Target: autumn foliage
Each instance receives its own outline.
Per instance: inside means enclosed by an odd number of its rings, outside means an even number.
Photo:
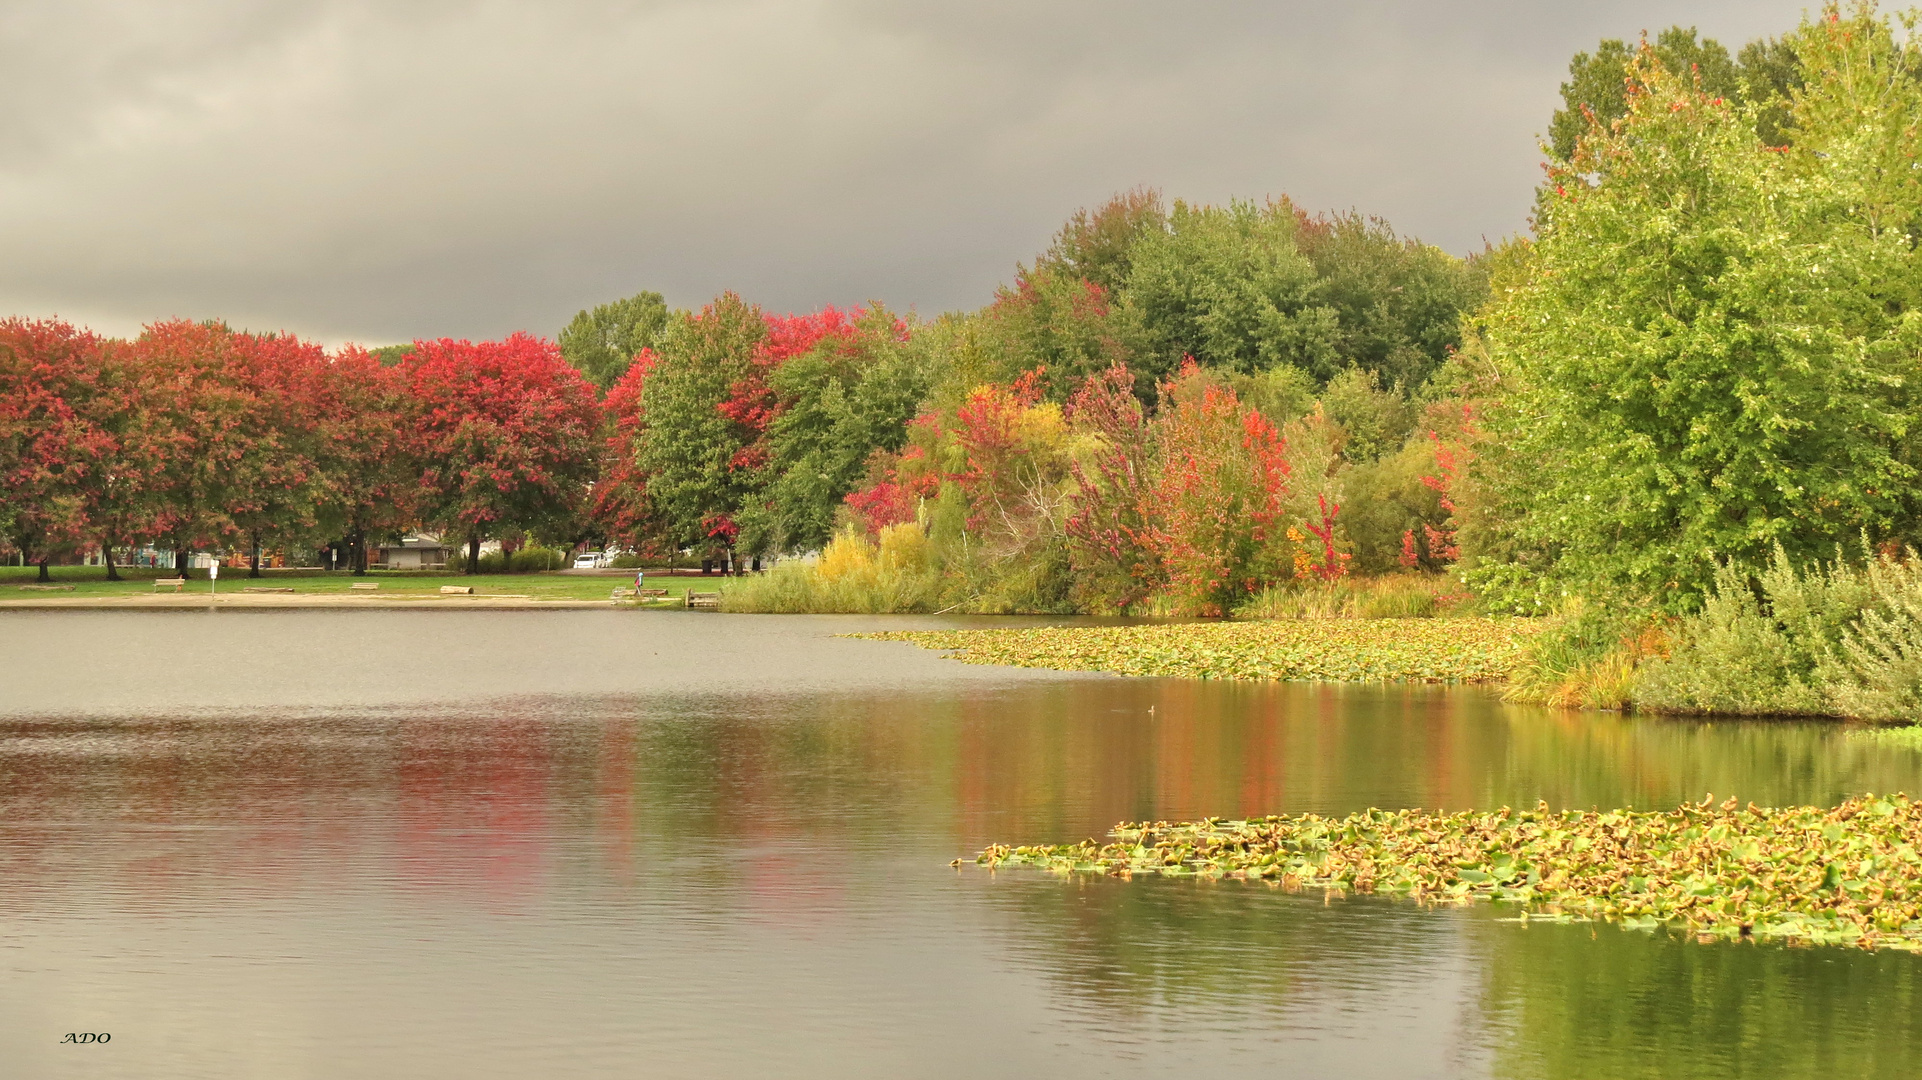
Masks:
[[[420,414],[411,441],[421,467],[424,518],[469,541],[469,570],[477,563],[480,540],[508,528],[537,530],[566,524],[594,476],[599,415],[594,389],[551,343],[519,332],[502,341],[477,343],[447,339],[419,343],[403,367]]]
[[[593,391],[549,343],[520,334],[499,342],[421,342],[401,368],[351,345],[333,353],[290,335],[242,333],[220,324],[179,320],[155,324],[131,341],[104,340],[58,321],[0,321],[0,525],[11,550],[41,563],[87,548],[106,552],[150,543],[183,552],[207,547],[258,552],[262,547],[347,540],[363,568],[366,539],[429,523],[473,537],[544,530],[575,531],[595,472],[594,445],[601,425]]]
[[[1387,447],[1408,455],[1413,390],[1378,377],[1391,366],[1414,380],[1438,371],[1469,282],[1446,257],[1359,221],[1308,218],[1284,200],[1223,208],[1164,204],[1144,189],[1074,218],[1049,248],[978,312],[905,319],[874,303],[781,315],[727,291],[697,310],[671,310],[652,292],[581,314],[555,344],[521,332],[493,342],[443,338],[367,351],[183,320],[155,323],[130,341],[106,340],[57,322],[0,322],[0,547],[36,562],[153,546],[176,551],[345,548],[348,566],[365,573],[372,545],[418,529],[465,546],[470,570],[483,541],[596,547],[729,569],[816,552],[873,570],[835,576],[832,601],[865,609],[1230,614],[1264,590],[1322,587],[1359,566],[1391,569],[1407,545],[1427,570],[1460,546],[1449,518],[1455,492],[1401,477],[1391,499],[1349,491]],[[1423,475],[1450,486],[1460,454],[1421,445]],[[1419,286],[1426,306],[1414,314],[1372,302]],[[1380,357],[1342,371],[1343,351]]]

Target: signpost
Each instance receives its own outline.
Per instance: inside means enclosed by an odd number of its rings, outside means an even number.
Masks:
[[[218,557],[216,556],[211,560],[210,571],[210,596],[217,594],[217,582],[220,565]]]

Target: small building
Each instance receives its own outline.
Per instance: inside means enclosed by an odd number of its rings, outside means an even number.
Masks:
[[[439,538],[424,534],[403,536],[399,542],[381,543],[373,546],[371,565],[375,568],[391,570],[413,570],[444,569],[452,549],[441,542]]]

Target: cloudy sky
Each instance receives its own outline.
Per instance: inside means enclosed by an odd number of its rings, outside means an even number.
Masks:
[[[1521,229],[1539,167],[1538,143],[1573,51],[1680,22],[1731,45],[1793,27],[1804,5],[1786,0],[1370,0],[1245,3],[660,0],[496,3],[0,3],[0,313],[61,316],[115,334],[165,316],[224,317],[237,326],[372,343],[441,336],[489,337],[524,328],[550,336],[579,308],[649,288],[690,307],[729,287],[775,311],[877,300],[926,314],[979,304],[1075,210],[1142,183],[1197,202],[1286,193],[1310,209],[1358,208],[1458,254]]]

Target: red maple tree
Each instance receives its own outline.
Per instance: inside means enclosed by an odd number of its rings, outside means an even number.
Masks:
[[[620,379],[611,386],[601,404],[605,430],[598,477],[593,488],[591,517],[604,532],[610,544],[643,551],[651,546],[660,532],[658,517],[647,498],[647,476],[637,460],[646,430],[646,419],[642,404],[644,383],[658,360],[651,349],[643,349]]]
[[[467,573],[478,573],[479,546],[484,538],[509,532],[550,533],[571,527],[585,500],[595,473],[600,416],[594,389],[551,343],[521,332],[500,341],[481,342],[447,339],[419,342],[402,364],[420,416],[411,441],[422,467],[421,490],[425,517],[467,540]]]
[[[48,580],[48,561],[58,552],[78,544],[88,534],[88,494],[112,448],[112,440],[83,406],[99,397],[99,338],[60,321],[9,318],[0,322],[0,526],[4,526],[7,540],[27,561],[38,563],[40,581]]]
[[[350,567],[356,576],[366,574],[368,534],[399,531],[414,523],[418,513],[421,468],[412,433],[419,412],[403,370],[383,364],[377,355],[354,345],[336,351],[315,373],[306,397],[319,438],[318,466],[325,479],[324,520],[336,530],[332,535],[347,542]]]

